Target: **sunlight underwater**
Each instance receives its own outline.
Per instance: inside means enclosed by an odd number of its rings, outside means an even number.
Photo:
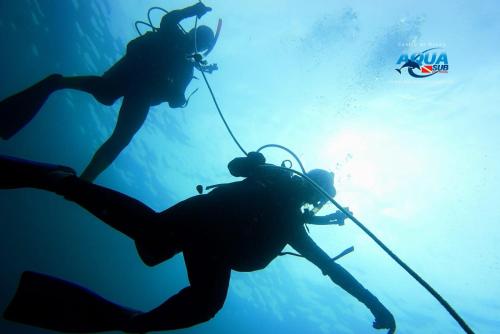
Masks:
[[[405,4],[387,1],[382,4],[318,1],[313,3],[258,0],[251,3],[211,2],[214,11],[201,20],[213,28],[221,16],[224,22],[220,40],[208,60],[218,63],[220,70],[208,78],[232,128],[246,150],[253,150],[267,143],[282,143],[297,152],[308,169],[319,167],[334,171],[339,203],[349,209],[456,308],[478,334],[498,332],[500,261],[498,243],[500,236],[498,199],[500,160],[498,147],[500,59],[485,56],[470,69],[469,41],[476,41],[476,54],[497,55],[498,7],[493,1],[464,5],[449,1],[433,5],[433,11],[408,10]],[[21,272],[27,269],[50,273],[79,283],[119,303],[149,310],[186,285],[186,276],[181,256],[154,269],[143,267],[130,242],[72,204],[50,194],[32,190],[0,193],[1,220],[5,230],[1,235],[0,252],[3,269],[0,305],[3,309],[12,295]],[[4,97],[55,71],[70,75],[102,73],[123,54],[127,42],[136,36],[133,21],[144,19],[149,7],[159,5],[171,10],[191,4],[184,1],[73,1],[25,0],[0,4],[1,69],[0,96]],[[109,169],[97,179],[97,183],[122,191],[160,210],[197,193],[194,186],[233,181],[225,166],[233,157],[241,155],[221,123],[202,80],[193,80],[187,92],[200,88],[185,110],[171,110],[165,105],[154,108],[140,132]],[[187,333],[374,333],[371,314],[364,306],[332,284],[321,272],[302,259],[281,256],[262,272],[233,274],[226,304],[213,321],[178,332]],[[342,227],[311,227],[311,237],[332,256],[353,244],[356,252],[338,261],[382,301],[395,316],[399,333],[462,333],[459,327],[437,302],[350,222]],[[55,94],[32,123],[10,141],[0,142],[0,153],[69,165],[81,172],[93,153],[115,127],[118,104],[106,108],[82,93],[66,91]],[[395,72],[397,57],[408,49],[401,42],[445,42],[451,65],[450,73],[416,82]],[[45,333],[41,330],[0,321],[0,333]],[[269,150],[268,161],[278,164],[288,156]],[[322,214],[335,209],[328,205]]]

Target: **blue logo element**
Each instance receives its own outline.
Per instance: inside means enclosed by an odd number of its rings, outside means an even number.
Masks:
[[[438,53],[438,51],[430,52],[434,50],[439,50],[442,48],[431,48],[421,52],[412,54],[401,54],[397,62],[400,67],[395,69],[399,74],[406,67],[409,75],[416,78],[424,78],[440,73],[448,73],[449,67],[447,53],[443,51]],[[416,70],[420,70],[419,74]]]

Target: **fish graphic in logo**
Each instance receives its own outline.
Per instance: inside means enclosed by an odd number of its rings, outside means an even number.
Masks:
[[[431,48],[421,52],[412,54],[402,54],[399,58],[397,62],[398,65],[402,64],[400,67],[395,69],[401,75],[403,68],[407,68],[408,74],[415,78],[424,78],[440,73],[448,73],[449,67],[448,60],[446,52],[442,51],[438,54],[435,50],[439,50],[442,48]]]
[[[406,61],[399,69],[394,69],[400,73],[401,75],[401,70],[404,68],[408,68],[408,71],[412,70],[412,74],[413,73],[413,69],[419,69],[420,71],[420,66],[417,62],[410,60]]]

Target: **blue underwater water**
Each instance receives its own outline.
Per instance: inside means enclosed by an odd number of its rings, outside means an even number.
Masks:
[[[498,204],[500,181],[500,62],[499,53],[500,7],[496,1],[444,1],[427,4],[396,1],[206,1],[214,10],[199,21],[214,28],[221,17],[224,23],[219,40],[208,60],[218,64],[219,70],[208,77],[226,117],[241,144],[249,151],[271,142],[286,145],[298,154],[308,169],[323,168],[335,171],[337,199],[448,300],[478,334],[500,333],[500,208]],[[136,254],[133,243],[74,204],[54,194],[36,189],[0,191],[0,310],[4,309],[14,293],[21,272],[31,269],[77,282],[120,304],[146,310],[156,306],[188,284],[182,255],[154,268],[145,267]],[[124,54],[127,42],[137,36],[133,22],[146,19],[147,9],[159,5],[169,10],[193,4],[182,0],[0,0],[0,99],[15,93],[54,72],[66,75],[100,75]],[[165,104],[153,108],[141,130],[110,167],[95,182],[125,193],[160,211],[196,193],[195,186],[232,181],[226,164],[241,153],[223,127],[201,76],[187,88],[187,93],[199,88],[186,109],[171,109]],[[233,272],[226,304],[213,320],[178,333],[290,333],[375,333],[370,312],[303,259],[281,256],[264,270],[251,273]],[[354,244],[355,252],[338,261],[393,312],[400,333],[462,333],[461,329],[442,307],[350,221],[345,226],[310,227],[310,236],[332,256]],[[55,93],[31,123],[9,141],[0,141],[0,153],[71,166],[80,173],[115,126],[120,102],[106,108],[84,93],[67,90]],[[396,72],[398,58],[435,47],[448,55],[449,71],[426,78],[412,78],[406,68]],[[43,333],[47,331],[1,320],[0,333]],[[268,161],[278,164],[289,156],[276,150],[266,153]],[[194,19],[183,22],[186,28],[194,27]],[[153,13],[153,22],[160,22],[160,13]],[[326,206],[321,213],[333,212],[333,206]]]

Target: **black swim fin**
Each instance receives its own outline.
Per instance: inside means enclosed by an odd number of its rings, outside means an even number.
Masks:
[[[128,320],[139,312],[118,305],[106,300],[92,292],[75,284],[53,277],[33,272],[25,272],[22,276],[16,294],[4,313],[4,319],[11,321],[52,330],[71,333],[81,333],[98,332],[114,330],[120,330]]]
[[[0,137],[6,140],[9,139],[29,123],[38,112],[50,95],[52,93],[61,87],[61,82],[62,76],[58,74],[53,74],[44,79],[32,86],[16,94],[11,96],[0,102]]]
[[[27,187],[43,189],[51,191],[57,191],[57,187],[62,179],[67,177],[76,175],[76,172],[72,168],[64,166],[43,163],[26,160],[18,158],[0,155],[0,189],[13,189]]]

